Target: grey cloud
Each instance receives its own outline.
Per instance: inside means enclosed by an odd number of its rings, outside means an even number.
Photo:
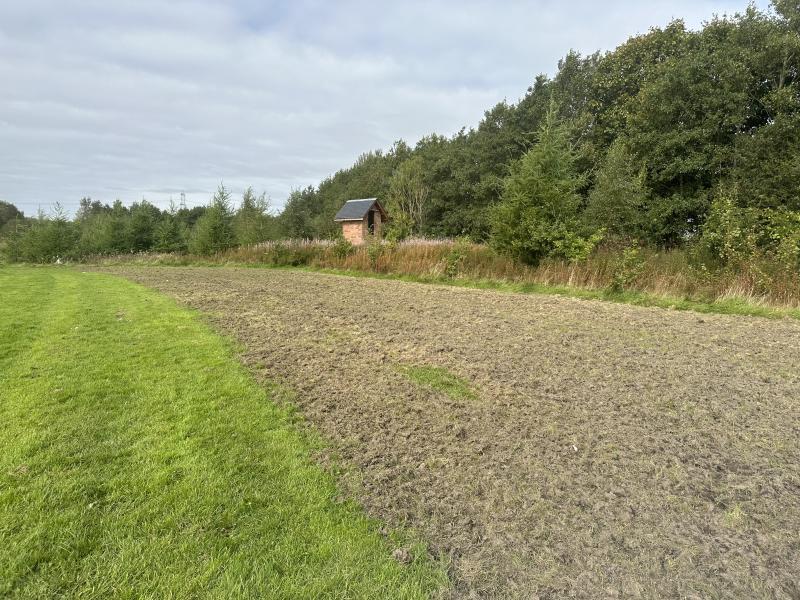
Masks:
[[[450,133],[477,123],[483,111],[502,99],[516,100],[539,72],[553,72],[558,59],[572,47],[583,52],[613,48],[630,35],[681,16],[693,27],[714,13],[744,8],[744,3],[716,0],[573,2],[302,2],[212,1],[195,2],[31,0],[0,5],[0,197],[29,212],[58,201],[71,210],[85,194],[110,203],[117,197],[128,203],[145,197],[163,207],[184,189],[192,203],[204,203],[221,179],[237,194],[248,184],[267,192],[279,206],[292,188],[306,186],[351,163],[364,150],[387,147],[399,137],[412,142],[428,132]]]

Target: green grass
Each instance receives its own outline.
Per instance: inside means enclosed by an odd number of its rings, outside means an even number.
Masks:
[[[467,381],[461,378],[442,367],[424,366],[400,365],[398,370],[419,385],[426,386],[441,392],[454,399],[459,400],[473,400],[477,398],[476,394]]]
[[[197,315],[148,290],[119,278],[64,269],[0,267],[0,515],[0,596],[15,598],[424,598],[447,584],[443,569],[416,546],[411,564],[401,565],[390,556],[402,537],[386,540],[355,505],[337,500],[335,480],[310,459],[319,443],[298,430],[289,411],[278,406],[235,360],[232,345],[210,331]]]

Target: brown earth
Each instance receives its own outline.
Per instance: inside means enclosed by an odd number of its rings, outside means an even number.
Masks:
[[[208,314],[213,326],[243,343],[243,360],[261,378],[281,381],[295,390],[298,407],[359,479],[343,481],[371,515],[391,524],[412,527],[437,551],[449,555],[454,597],[590,598],[607,597],[680,597],[689,598],[800,597],[800,322],[689,313],[545,296],[532,296],[281,270],[173,268],[106,269],[167,293]],[[445,368],[470,382],[478,397],[458,400],[407,379],[397,365],[431,365]]]

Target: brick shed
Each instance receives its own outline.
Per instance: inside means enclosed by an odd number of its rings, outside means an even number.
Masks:
[[[334,221],[341,223],[343,236],[347,240],[356,245],[363,243],[370,234],[380,237],[382,232],[382,225],[388,221],[387,214],[375,197],[367,199],[357,199],[347,201],[335,216]]]

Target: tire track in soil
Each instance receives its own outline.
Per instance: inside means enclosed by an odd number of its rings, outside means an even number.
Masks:
[[[281,270],[149,267],[104,269],[150,286],[208,314],[214,326],[244,344],[243,361],[260,377],[281,381],[297,392],[296,404],[360,480],[343,482],[370,514],[392,525],[413,527],[450,560],[454,597],[590,598],[605,597],[800,597],[796,574],[800,573],[800,322],[671,311],[557,297],[514,294]],[[479,399],[458,401],[408,381],[395,367],[401,364],[441,366],[470,381]]]

